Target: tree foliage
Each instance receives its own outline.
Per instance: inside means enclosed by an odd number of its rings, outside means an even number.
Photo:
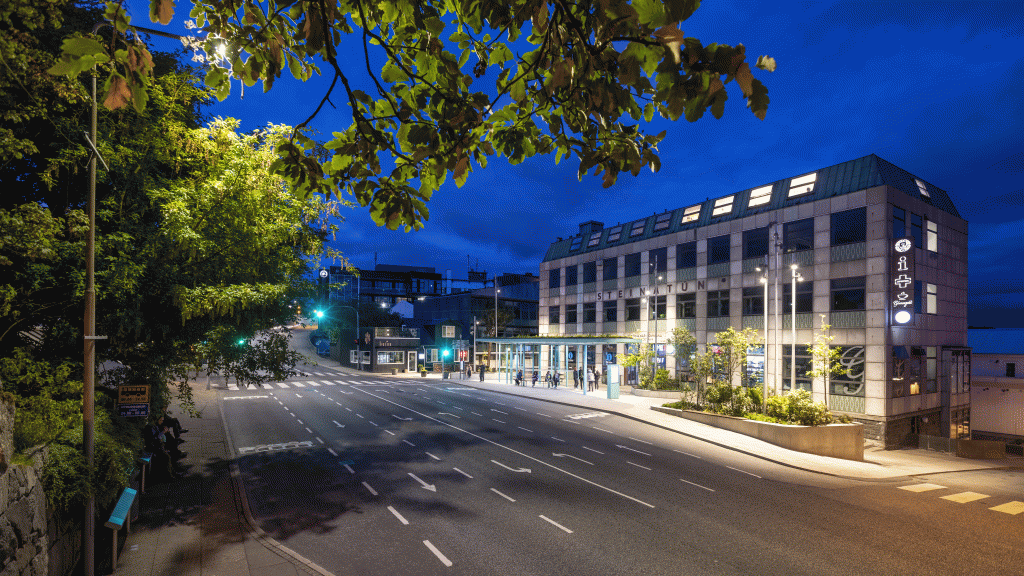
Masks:
[[[332,84],[314,111],[279,148],[273,170],[299,193],[348,194],[368,210],[376,223],[391,228],[418,229],[429,216],[427,202],[449,177],[461,187],[475,168],[484,168],[491,157],[503,157],[514,164],[536,155],[577,158],[579,178],[588,173],[601,176],[604,187],[612,186],[622,171],[637,176],[643,168],[660,169],[657,147],[666,133],[648,134],[643,129],[654,117],[695,122],[708,110],[720,119],[728,96],[725,85],[735,81],[754,116],[764,119],[769,101],[766,87],[754,77],[743,45],[707,44],[685,35],[679,27],[699,7],[699,0],[578,1],[514,0],[507,2],[385,0],[371,3],[360,0],[269,0],[265,3],[194,0],[187,25],[197,33],[185,42],[205,54],[196,57],[208,63],[205,82],[220,100],[230,95],[233,79],[241,81],[242,89],[261,82],[266,92],[285,71],[302,82],[325,71]],[[97,65],[103,78],[104,105],[113,110],[131,103],[141,112],[148,103],[153,62],[120,2],[108,2],[105,15],[116,33],[109,41],[81,35],[65,40],[62,59],[49,71],[73,76]],[[336,89],[343,92],[352,116],[351,123],[334,131],[325,146],[330,157],[317,155],[318,143],[299,130],[318,114]],[[168,24],[174,16],[175,0],[151,0],[150,21]],[[774,71],[775,60],[762,55],[755,67]]]
[[[824,386],[824,408],[829,408],[831,376],[846,376],[850,370],[842,363],[842,352],[840,348],[831,346],[835,337],[830,332],[831,326],[826,323],[826,316],[821,314],[821,325],[812,342],[808,344],[807,348],[812,360],[812,369],[806,372],[808,377],[815,378],[822,378]]]

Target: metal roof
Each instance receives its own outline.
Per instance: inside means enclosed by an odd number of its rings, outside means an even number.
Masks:
[[[827,198],[839,196],[881,185],[889,185],[955,216],[961,217],[946,192],[875,155],[870,155],[813,171],[816,176],[813,191],[793,198],[787,198],[791,182],[811,172],[780,180],[770,184],[758,186],[728,195],[646,217],[638,220],[604,228],[595,234],[601,235],[593,244],[590,236],[583,237],[583,233],[552,243],[542,261],[546,262],[575,255],[645,240],[650,238],[746,217],[752,215]],[[754,207],[748,207],[751,192],[771,186],[770,201]],[[732,207],[728,214],[712,216],[716,201],[732,197]],[[685,210],[700,205],[699,217],[692,222],[682,223]],[[609,235],[618,228],[620,232],[619,239],[609,241]],[[643,226],[643,231],[634,236],[629,235],[636,226]],[[916,181],[924,185],[928,195],[922,194]],[[587,222],[592,225],[599,223]]]
[[[1005,354],[1024,355],[1024,328],[989,328],[984,329],[968,329],[968,344],[972,349],[972,354]]]

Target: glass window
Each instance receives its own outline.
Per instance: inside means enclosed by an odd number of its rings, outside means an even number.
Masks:
[[[666,311],[667,297],[664,295],[650,297],[650,311],[652,319],[666,319]]]
[[[617,279],[618,275],[618,258],[608,258],[603,261],[603,280],[610,280]]]
[[[583,283],[592,283],[596,282],[596,267],[597,261],[592,261],[590,262],[586,262],[582,264],[583,272]]]
[[[788,197],[791,198],[812,192],[814,189],[816,178],[816,173],[813,173],[792,179],[791,182]]]
[[[667,212],[657,216],[655,223],[654,231],[658,231],[666,229],[670,226],[672,213],[671,212]]]
[[[797,282],[796,303],[796,310],[798,314],[805,313],[809,313],[813,311],[813,281],[804,281],[802,282]],[[782,308],[783,312],[787,314],[791,312],[792,304],[792,281],[790,280],[783,283],[783,293]]]
[[[676,312],[677,318],[696,318],[696,293],[685,293],[683,294],[678,294],[676,300]]]
[[[928,283],[926,286],[927,292],[927,301],[926,310],[928,314],[937,314],[937,285]]]
[[[1005,377],[1016,378],[1016,362],[1007,362],[1005,365],[1006,372],[1005,373]]]
[[[617,301],[604,301],[603,306],[604,322],[618,322],[617,311]]]
[[[831,280],[831,311],[865,310],[865,277],[861,276],[855,277],[835,279]]]
[[[623,226],[621,225],[616,226],[616,227],[609,229],[609,233],[607,241],[608,243],[617,241],[621,238],[621,234]]]
[[[715,264],[730,261],[730,235],[725,235],[708,239],[708,264]]]
[[[708,310],[707,317],[729,317],[729,290],[720,290],[718,291],[708,291],[707,296]]]
[[[561,268],[555,268],[550,270],[549,271],[549,288],[556,288],[560,287],[561,273]]]
[[[570,250],[576,250],[580,248],[581,246],[582,240],[582,236],[577,236],[573,238]]]
[[[923,302],[922,281],[914,281],[914,312],[918,314],[922,313],[922,300]]]
[[[641,253],[633,253],[625,256],[625,262],[624,260],[625,267],[624,274],[626,277],[637,276],[641,274]]]
[[[625,299],[625,306],[626,316],[625,320],[629,321],[640,320],[641,318],[641,303],[639,298]]]
[[[724,215],[728,214],[732,212],[734,195],[723,198],[717,199],[714,204],[712,215],[712,217]]]
[[[928,251],[937,252],[937,223],[934,221],[926,220],[926,247]]]
[[[456,331],[455,326],[445,325],[443,328],[443,338],[455,338],[455,333]]]
[[[812,388],[812,379],[806,375],[812,368],[812,359],[805,346],[798,345],[796,348],[796,367],[795,371],[796,379],[796,388],[810,391]],[[782,371],[783,391],[788,393],[792,388],[791,374],[793,374],[792,365],[792,347],[788,345],[783,346],[783,364]]]
[[[919,215],[911,213],[910,217],[911,221],[911,235],[914,240],[914,245],[919,248],[923,247],[922,221],[922,217]]]
[[[683,244],[677,245],[676,263],[678,269],[692,268],[696,266],[696,242],[689,242]]]
[[[685,209],[680,223],[684,224],[692,222],[696,222],[699,218],[702,205],[698,204],[699,205],[692,206]]]
[[[577,319],[578,305],[574,304],[566,305],[566,315],[565,324],[577,324]]]
[[[565,286],[575,286],[578,282],[578,266],[575,265],[571,266],[567,266],[565,269]]]
[[[641,221],[635,222],[632,226],[629,236],[630,238],[641,235],[643,233],[646,226],[646,219]]]
[[[654,273],[661,272],[665,272],[667,269],[667,248],[657,248],[649,251],[649,265],[650,271]]]
[[[785,223],[783,227],[783,252],[788,253],[813,249],[814,245],[814,218]]]
[[[926,347],[926,356],[925,393],[933,393],[937,392],[937,347]]]
[[[773,187],[772,185],[768,185],[753,190],[751,191],[748,203],[748,208],[759,206],[766,204],[770,201]]]
[[[769,244],[769,234],[768,227],[743,231],[743,258],[759,258],[768,254]]]
[[[896,207],[893,208],[893,240],[907,236],[906,219],[906,213],[904,209]]]
[[[583,323],[596,323],[596,303],[592,302],[588,303],[583,303]]]
[[[834,246],[846,244],[862,242],[866,241],[866,208],[860,208],[834,213],[831,216],[831,244]]]
[[[764,309],[763,288],[759,286],[757,287],[747,287],[743,288],[742,297],[742,312],[743,316],[760,315],[764,314]]]
[[[589,247],[593,247],[599,244],[601,237],[602,232],[598,232],[591,234],[591,235],[587,245]]]
[[[549,316],[548,320],[549,324],[560,324],[560,306],[550,306],[548,312]]]
[[[930,195],[928,191],[925,183],[918,179],[914,179],[921,195],[927,198],[930,198]]]

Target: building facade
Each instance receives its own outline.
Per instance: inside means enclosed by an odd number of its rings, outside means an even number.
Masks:
[[[1002,440],[1017,443],[1024,441],[1024,329],[969,329],[969,344],[972,350],[971,429],[976,439]]]
[[[831,408],[866,424],[865,435],[892,447],[914,442],[916,433],[958,438],[969,437],[970,353],[967,344],[967,224],[944,191],[874,155],[607,228],[593,220],[580,225],[578,234],[552,243],[540,267],[540,335],[600,334],[637,337],[654,342],[662,365],[671,370],[677,365],[665,336],[678,326],[692,332],[700,345],[714,341],[714,334],[729,328],[758,330],[767,345],[750,351],[746,384],[760,384],[763,378],[779,394],[795,387],[811,390],[818,401],[825,398],[823,383],[805,376],[811,362],[807,347],[823,323],[828,323],[849,374],[831,379],[829,397]],[[599,365],[626,351],[621,342],[586,360]]]

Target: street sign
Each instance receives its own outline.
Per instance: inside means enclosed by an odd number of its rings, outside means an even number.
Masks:
[[[135,403],[133,404],[119,404],[118,408],[121,417],[149,417],[149,403]]]
[[[147,403],[150,401],[148,385],[122,385],[118,387],[118,404],[132,403],[136,404],[141,403]]]

